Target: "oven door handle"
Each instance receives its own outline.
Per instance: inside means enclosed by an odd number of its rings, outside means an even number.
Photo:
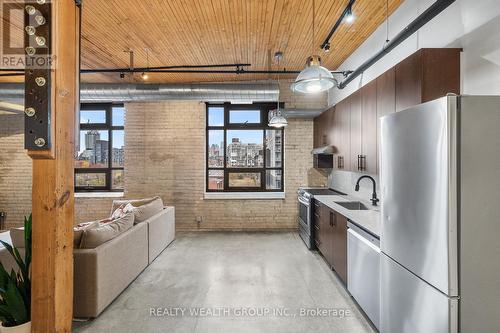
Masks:
[[[303,199],[299,197],[298,199],[299,203],[300,203],[308,207],[310,207],[310,202]]]

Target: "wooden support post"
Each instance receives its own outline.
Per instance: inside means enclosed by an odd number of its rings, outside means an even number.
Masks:
[[[45,153],[39,150],[27,152],[33,159],[33,185],[32,196],[33,230],[32,294],[31,316],[32,320],[32,332],[48,333],[71,332],[73,300],[73,238],[74,204],[74,162],[75,114],[79,104],[79,30],[80,8],[76,6],[75,0],[52,0],[52,51],[53,63],[51,75],[51,111],[52,129],[51,138],[52,148]]]

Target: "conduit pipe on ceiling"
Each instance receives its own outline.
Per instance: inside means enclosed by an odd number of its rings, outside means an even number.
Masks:
[[[434,18],[456,1],[457,0],[438,0],[421,14],[404,29],[398,34],[377,53],[365,62],[355,70],[345,79],[338,85],[339,90],[344,88],[357,77],[359,76],[367,69],[395,48],[423,26]]]

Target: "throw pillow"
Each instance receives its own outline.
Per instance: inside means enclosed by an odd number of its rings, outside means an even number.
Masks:
[[[114,220],[122,217],[127,213],[124,210],[125,204],[121,204],[119,207],[114,210],[110,218],[112,220]]]
[[[20,227],[18,228],[14,228],[10,229],[11,245],[17,248],[25,248],[24,231],[24,227]]]
[[[74,248],[79,248],[82,236],[85,230],[93,228],[98,227],[100,222],[98,221],[91,221],[93,222],[89,222],[81,223],[79,224],[74,227],[74,234],[73,232],[74,237],[73,242]]]
[[[134,213],[129,213],[122,217],[113,221],[105,223],[100,223],[97,227],[84,230],[81,240],[80,244],[80,248],[87,249],[95,248],[104,243],[118,236],[131,228],[134,224]]]
[[[152,198],[136,200],[120,201],[114,201],[113,206],[118,208],[124,205],[123,210],[125,212],[133,212],[135,216],[135,222],[136,224],[144,221],[157,214],[163,210],[164,206],[163,202],[161,198],[157,196]]]

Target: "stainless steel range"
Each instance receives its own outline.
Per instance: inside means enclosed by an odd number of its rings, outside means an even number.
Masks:
[[[314,199],[314,195],[346,195],[346,194],[332,189],[326,188],[299,188],[298,193],[299,217],[298,215],[299,229],[299,234],[309,249],[314,250],[316,247],[314,243],[314,227],[313,223],[314,209],[313,201]]]

